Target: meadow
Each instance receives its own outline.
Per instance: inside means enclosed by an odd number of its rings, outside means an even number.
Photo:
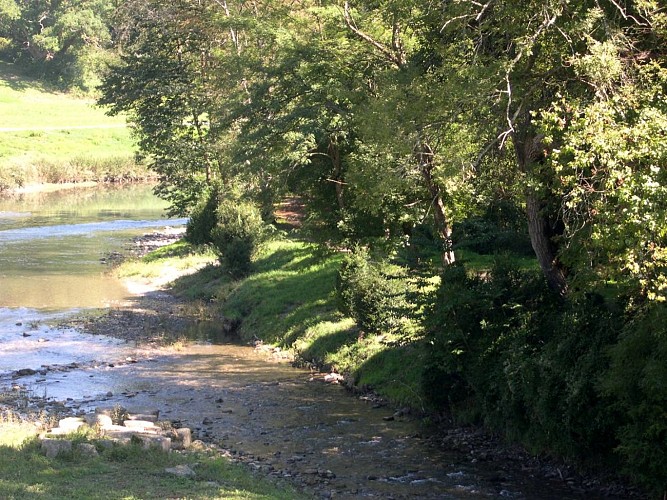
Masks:
[[[0,191],[32,184],[95,181],[111,181],[136,180],[148,176],[145,166],[136,162],[134,142],[130,128],[126,125],[124,117],[111,117],[106,115],[104,109],[96,105],[94,97],[63,93],[51,89],[43,83],[25,77],[10,63],[0,61]]]

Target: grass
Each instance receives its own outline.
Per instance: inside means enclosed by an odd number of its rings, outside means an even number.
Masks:
[[[180,453],[166,453],[156,450],[147,450],[135,445],[107,447],[98,446],[99,455],[95,457],[84,456],[76,451],[53,458],[48,458],[41,453],[34,427],[27,424],[5,423],[0,425],[0,499],[22,499],[59,500],[65,498],[73,500],[116,499],[149,499],[184,498],[201,500],[216,499],[290,499],[305,498],[302,494],[288,487],[279,485],[252,473],[244,467],[212,451]],[[165,472],[165,468],[188,464],[196,473],[195,478],[179,478]],[[74,442],[89,440],[84,436],[74,436]]]
[[[136,164],[134,157],[135,146],[130,129],[126,126],[124,117],[107,117],[104,110],[96,106],[94,100],[52,91],[38,82],[21,77],[10,63],[0,62],[0,116],[4,117],[0,132],[0,183],[8,187],[15,185],[49,182],[80,182],[86,180],[105,180],[104,177],[121,178],[146,177],[146,168]]]
[[[121,278],[153,278],[168,275],[170,270],[179,270],[198,269],[213,263],[217,260],[214,254],[207,248],[195,248],[183,241],[179,241],[170,245],[157,249],[141,259],[129,260],[121,264],[116,271],[116,275]]]

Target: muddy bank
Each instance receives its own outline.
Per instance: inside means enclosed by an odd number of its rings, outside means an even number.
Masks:
[[[288,354],[261,344],[248,346],[225,343],[221,321],[200,321],[195,309],[168,294],[155,279],[153,283],[143,283],[144,293],[99,315],[79,318],[68,323],[86,332],[118,338],[139,349],[144,355],[98,364],[70,366],[14,378],[14,384],[55,395],[47,400],[35,398],[21,410],[39,409],[74,414],[91,410],[94,406],[135,405],[158,408],[162,417],[192,429],[195,439],[201,439],[261,474],[287,480],[320,498],[527,498],[552,499],[640,497],[635,491],[609,482],[607,478],[581,476],[562,464],[530,456],[518,448],[507,447],[477,429],[462,428],[434,429],[406,409],[395,407],[370,395],[352,395],[332,376],[293,368]]]

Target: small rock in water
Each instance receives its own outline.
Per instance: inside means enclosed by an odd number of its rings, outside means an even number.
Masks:
[[[25,376],[29,376],[34,375],[38,372],[37,371],[29,368],[25,368],[16,371],[15,374],[20,377]]]
[[[24,337],[30,337],[31,335],[25,332],[23,332],[22,335]]]

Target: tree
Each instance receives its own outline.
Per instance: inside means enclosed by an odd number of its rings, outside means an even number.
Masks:
[[[205,4],[174,3],[137,1],[125,4],[119,13],[119,31],[122,50],[120,63],[111,67],[101,87],[102,96],[97,103],[109,107],[109,114],[127,112],[135,128],[141,153],[150,159],[152,169],[161,177],[156,193],[171,202],[171,214],[187,214],[219,172],[217,159],[215,155],[216,137],[212,130],[210,114],[214,97],[209,75],[213,68],[212,50],[215,46],[199,19],[205,19],[209,11]]]
[[[27,60],[30,65],[40,67],[47,73],[61,80],[66,84],[83,86],[87,85],[85,73],[89,64],[86,60],[90,53],[107,49],[111,43],[110,16],[113,6],[108,0],[90,0],[56,1],[33,0],[17,3],[12,0],[3,0],[0,4],[0,36],[7,38],[12,43],[9,50],[15,59]]]
[[[483,4],[461,1],[449,3],[442,13],[440,24],[446,43],[469,48],[466,65],[482,69],[495,80],[496,90],[493,94],[479,93],[481,105],[490,105],[495,112],[496,135],[481,153],[489,151],[495,146],[512,147],[517,167],[524,177],[524,197],[531,241],[542,270],[551,288],[562,296],[568,292],[568,273],[572,272],[564,262],[560,251],[569,244],[570,230],[563,219],[565,193],[558,174],[551,163],[552,151],[565,147],[563,135],[545,135],[536,119],[557,100],[577,109],[581,104],[599,101],[603,94],[593,91],[586,75],[577,70],[577,61],[596,60],[595,49],[602,44],[617,45],[619,41],[625,40],[616,60],[625,59],[624,64],[643,66],[641,41],[659,36],[655,28],[664,24],[656,2],[638,2],[626,8],[613,1],[603,3],[583,0],[572,2],[536,2],[525,0],[520,2],[491,1]],[[619,87],[613,85],[606,90],[615,94]]]

